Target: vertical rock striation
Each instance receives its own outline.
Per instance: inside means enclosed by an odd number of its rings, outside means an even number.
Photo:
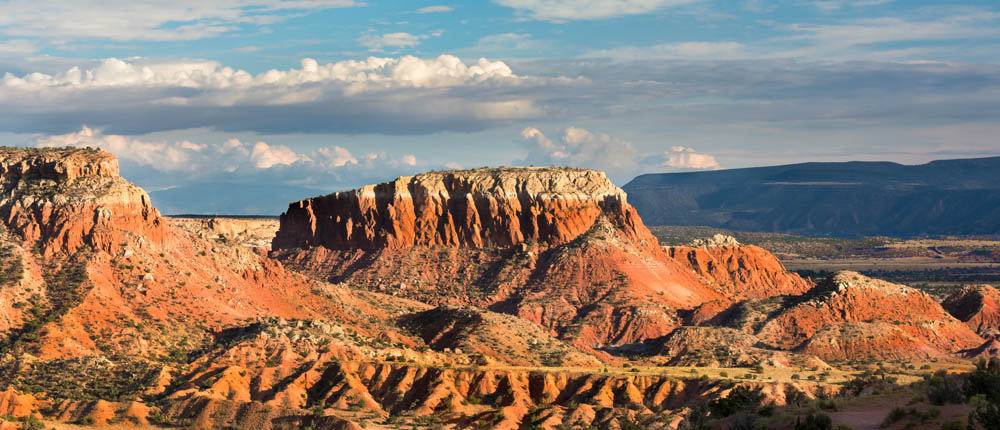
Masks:
[[[602,172],[567,168],[499,168],[459,171],[431,172],[292,203],[281,217],[281,226],[272,244],[274,249],[299,248],[321,246],[331,249],[363,249],[396,248],[418,245],[438,245],[476,248],[493,247],[503,248],[526,242],[535,242],[548,246],[564,244],[584,233],[602,216],[628,235],[649,235],[632,207],[627,204],[625,193],[611,183]]]

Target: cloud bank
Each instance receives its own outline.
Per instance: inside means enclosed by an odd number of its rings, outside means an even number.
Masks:
[[[370,152],[356,155],[342,146],[327,146],[308,153],[297,151],[285,145],[271,144],[261,141],[251,143],[232,138],[216,143],[197,143],[186,140],[176,141],[146,141],[127,136],[106,134],[99,130],[84,126],[78,131],[60,135],[40,135],[33,138],[28,144],[39,147],[90,147],[103,149],[115,155],[123,163],[123,174],[145,186],[157,187],[166,185],[176,186],[199,182],[267,182],[319,187],[327,187],[338,184],[349,186],[360,185],[353,180],[364,178],[383,178],[387,174],[408,174],[419,168],[436,167],[437,163],[421,165],[414,155],[406,154],[395,156],[381,152]],[[153,178],[167,173],[171,182],[166,184],[154,181]],[[128,166],[137,167],[125,172]]]
[[[522,130],[521,135],[523,143],[528,147],[528,153],[523,162],[538,165],[555,165],[593,168],[614,174],[618,174],[635,170],[637,152],[631,143],[605,134],[595,133],[576,127],[566,128],[559,140],[553,141],[536,128],[530,127]]]
[[[540,86],[550,81],[516,75],[504,62],[482,59],[468,64],[453,56],[445,55],[429,59],[406,56],[395,58],[370,57],[361,61],[353,60],[322,64],[310,58],[302,59],[299,69],[271,70],[255,75],[210,61],[162,61],[107,59],[90,68],[72,67],[59,74],[28,73],[18,77],[8,72],[0,80],[0,128],[12,131],[66,133],[86,123],[120,134],[141,134],[153,131],[205,127],[231,131],[334,133],[378,132],[387,134],[408,133],[420,134],[446,130],[475,130],[514,120],[539,117],[544,109],[531,97],[518,90]]]
[[[552,140],[535,127],[527,127],[520,132],[521,142],[527,149],[527,154],[519,163],[523,164],[569,166],[590,168],[607,172],[612,179],[623,183],[639,172],[654,172],[668,170],[695,170],[718,169],[721,167],[713,155],[696,152],[694,149],[682,146],[673,146],[668,150],[658,154],[643,154],[631,142],[602,133],[593,132],[577,127],[567,127],[558,140]]]

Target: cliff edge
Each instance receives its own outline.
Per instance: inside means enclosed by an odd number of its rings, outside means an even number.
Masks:
[[[572,168],[529,167],[525,168],[499,168],[433,172],[398,178],[393,181],[291,203],[287,212],[281,216],[280,228],[272,243],[274,250],[320,246],[332,249],[359,249],[398,248],[419,245],[439,245],[477,248],[492,247],[507,247],[526,242],[535,242],[548,246],[564,244],[589,230],[601,216],[630,236],[649,235],[633,208],[627,204],[625,193],[608,180],[603,172]]]

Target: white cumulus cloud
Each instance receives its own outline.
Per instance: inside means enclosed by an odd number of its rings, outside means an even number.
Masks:
[[[605,171],[615,181],[627,181],[638,173],[663,171],[664,168],[713,170],[721,168],[714,156],[698,152],[691,148],[682,146],[671,146],[668,151],[651,153],[638,150],[631,142],[607,134],[594,132],[578,127],[567,127],[558,139],[551,139],[536,127],[523,128],[520,134],[521,141],[528,149],[527,157],[517,162],[526,164],[570,166],[590,168]]]
[[[379,89],[395,86],[437,87],[452,86],[498,78],[518,78],[504,62],[482,59],[469,66],[455,56],[443,55],[433,59],[423,59],[411,56],[392,58],[369,57],[363,61],[348,60],[335,63],[319,64],[315,59],[307,58],[301,60],[301,69],[279,70],[274,69],[255,75],[223,66],[213,61],[140,62],[111,58],[101,61],[98,66],[88,69],[73,67],[60,74],[32,73],[19,77],[6,73],[0,81],[1,96],[9,91],[24,90],[90,89],[100,87],[179,87],[209,89],[251,89],[257,87],[293,87],[309,83],[334,82],[362,85],[372,84]]]
[[[289,165],[299,161],[310,161],[309,157],[297,153],[287,146],[275,145],[269,145],[264,142],[256,142],[253,147],[250,158],[255,167],[265,169],[270,168],[276,165]]]
[[[530,127],[522,130],[521,134],[522,140],[528,147],[529,153],[523,162],[540,165],[556,165],[592,168],[615,174],[633,173],[636,166],[637,151],[631,143],[602,133],[593,133],[583,128],[571,127],[565,129],[562,136],[555,142],[536,128]]]
[[[721,168],[714,156],[697,152],[694,149],[682,146],[672,146],[669,151],[663,153],[664,160],[660,165],[664,167],[670,167],[682,169],[705,169],[712,170]]]
[[[300,167],[302,171],[322,174],[352,167],[374,170],[388,166],[417,166],[417,158],[409,154],[396,157],[383,153],[366,153],[356,157],[346,148],[339,146],[322,147],[309,154],[299,152],[288,146],[260,141],[249,143],[232,137],[220,143],[196,143],[185,140],[177,141],[146,141],[129,136],[106,134],[99,130],[84,126],[79,131],[60,135],[37,135],[29,142],[36,147],[91,147],[106,150],[119,158],[156,171],[170,173],[184,173],[187,177],[209,176],[223,172],[232,173],[240,171],[246,173],[275,169],[294,165]]]
[[[85,123],[121,134],[134,135],[163,130],[210,127],[231,131],[284,132],[411,132],[426,133],[444,129],[465,130],[481,128],[492,122],[540,117],[543,113],[531,94],[503,90],[545,85],[546,79],[518,76],[504,62],[482,59],[466,62],[448,54],[434,58],[402,57],[373,57],[324,64],[310,58],[302,59],[300,67],[284,70],[275,69],[256,74],[223,66],[217,62],[200,60],[159,61],[109,58],[87,67],[74,66],[57,73],[4,74],[0,79],[0,127],[10,131],[64,133]],[[39,128],[35,115],[43,115],[52,128]],[[65,115],[66,121],[53,118],[53,112]]]
[[[326,147],[318,149],[318,153],[322,155],[326,164],[332,167],[341,167],[349,163],[352,164],[357,164],[358,162],[357,158],[352,155],[349,150],[340,146],[335,146],[331,147]]]

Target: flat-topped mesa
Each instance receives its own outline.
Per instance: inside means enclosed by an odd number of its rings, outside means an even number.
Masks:
[[[109,153],[93,149],[67,148],[0,148],[0,218],[7,229],[33,246],[38,245],[46,256],[58,253],[73,253],[84,245],[114,253],[127,239],[127,235],[137,235],[151,241],[160,241],[165,234],[165,226],[145,191],[120,177],[117,160]]]
[[[332,249],[354,249],[397,248],[418,245],[437,245],[471,247],[507,247],[531,240],[545,246],[564,244],[587,232],[602,217],[629,236],[648,235],[637,214],[626,202],[626,194],[607,179],[603,172],[575,168],[529,167],[525,168],[490,168],[456,171],[431,172],[399,178],[393,181],[291,203],[287,212],[281,216],[280,228],[272,243],[273,250],[321,246]]]
[[[118,162],[112,154],[94,149],[42,148],[22,148],[0,147],[0,173],[6,189],[8,184],[12,184],[19,180],[41,180],[46,179],[62,182],[88,176],[119,177]]]

